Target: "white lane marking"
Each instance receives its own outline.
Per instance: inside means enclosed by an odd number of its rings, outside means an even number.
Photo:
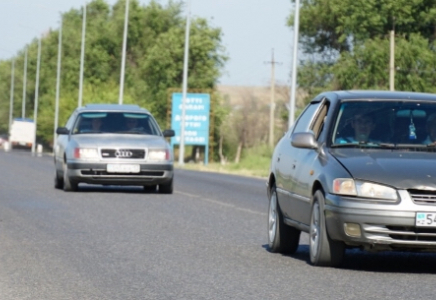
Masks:
[[[233,204],[226,203],[216,200],[208,198],[201,197],[197,195],[192,194],[178,191],[176,191],[176,193],[193,198],[197,198],[201,201],[209,202],[210,203],[220,205],[226,207],[235,209],[240,211],[247,212],[253,214],[264,216],[267,214],[265,213],[263,213],[249,209],[242,208],[237,206]]]

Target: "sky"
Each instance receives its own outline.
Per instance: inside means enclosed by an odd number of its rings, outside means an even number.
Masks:
[[[272,71],[272,54],[274,50],[274,75],[276,84],[290,85],[293,44],[293,37],[292,30],[286,24],[286,20],[292,11],[291,0],[191,0],[191,16],[207,19],[211,27],[222,29],[223,35],[222,43],[229,59],[217,84],[224,85],[251,86],[270,86]],[[60,14],[73,8],[78,9],[85,4],[85,0],[0,0],[0,59],[10,59],[27,44],[50,28],[57,29],[59,26]],[[118,0],[105,0],[108,4],[113,5]],[[157,0],[164,6],[169,2],[166,0]],[[150,0],[138,0],[143,4],[148,4]],[[182,13],[186,15],[186,10]]]

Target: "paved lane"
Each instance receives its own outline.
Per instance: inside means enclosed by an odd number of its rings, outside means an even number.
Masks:
[[[176,170],[175,192],[172,196],[155,193],[144,193],[137,187],[115,187],[81,186],[79,193],[67,193],[53,188],[53,164],[51,156],[33,157],[27,152],[0,152],[0,274],[0,299],[287,299],[410,299],[431,298],[434,293],[436,254],[370,254],[357,251],[348,251],[346,264],[342,269],[314,268],[308,264],[307,235],[303,236],[298,252],[293,256],[271,254],[266,249],[266,218],[267,204],[264,180],[229,175],[180,170]]]

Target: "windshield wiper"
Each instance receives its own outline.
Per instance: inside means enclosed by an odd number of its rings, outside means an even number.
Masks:
[[[117,131],[116,133],[132,134],[146,134],[142,131],[134,130],[125,130],[123,131]]]
[[[371,147],[383,147],[383,148],[392,146],[393,148],[394,144],[385,143],[367,142],[362,142],[356,143],[358,142],[354,142],[352,143],[343,143],[333,144],[332,147],[342,148],[343,147],[348,147],[357,148],[366,147],[364,148]]]

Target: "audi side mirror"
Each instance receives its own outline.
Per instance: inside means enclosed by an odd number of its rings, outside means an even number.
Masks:
[[[171,129],[167,129],[163,131],[163,136],[166,137],[174,137],[175,135],[175,131]]]
[[[59,127],[56,129],[56,133],[59,135],[68,135],[69,133],[69,129],[68,129],[65,127]]]

